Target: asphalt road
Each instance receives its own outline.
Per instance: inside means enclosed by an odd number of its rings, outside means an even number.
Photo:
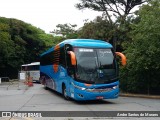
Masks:
[[[63,99],[62,95],[55,92],[51,90],[45,90],[43,86],[41,84],[37,84],[35,83],[33,87],[29,87],[25,85],[21,82],[22,83],[6,84],[0,84],[0,111],[160,111],[160,99],[153,99],[125,97],[119,97],[118,99],[114,99],[95,101],[91,101],[77,102],[73,100],[69,100],[69,101]],[[150,120],[151,118],[145,118],[146,119]],[[134,119],[135,120],[135,118],[131,118],[129,119]],[[152,118],[153,119],[155,119],[156,118]]]

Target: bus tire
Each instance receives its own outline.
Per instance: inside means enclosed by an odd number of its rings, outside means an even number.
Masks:
[[[65,100],[69,100],[69,97],[67,96],[66,87],[63,83],[62,89],[62,93]]]
[[[48,89],[46,82],[45,81],[44,86],[45,90],[49,90]]]

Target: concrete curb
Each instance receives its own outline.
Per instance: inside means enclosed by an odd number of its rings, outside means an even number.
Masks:
[[[136,94],[124,93],[120,93],[120,96],[125,97],[134,97],[143,98],[156,99],[160,99],[160,95],[150,95]]]

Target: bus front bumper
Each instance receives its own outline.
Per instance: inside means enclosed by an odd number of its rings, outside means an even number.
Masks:
[[[71,93],[71,98],[75,99],[76,100],[94,100],[107,99],[111,99],[118,98],[119,94],[119,88],[113,89],[109,91],[92,91],[80,90],[75,88],[74,93]]]

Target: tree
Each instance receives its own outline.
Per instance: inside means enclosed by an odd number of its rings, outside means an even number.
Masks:
[[[126,39],[127,41],[129,40],[128,33],[130,31],[130,27],[128,23],[130,18],[129,19],[129,15],[133,14],[135,10],[134,8],[135,8],[148,1],[149,0],[80,0],[81,2],[76,4],[76,7],[81,10],[86,8],[91,9],[97,11],[103,12],[103,17],[104,15],[106,19],[109,23],[114,29],[111,30],[113,34],[113,35],[112,39],[109,40],[110,42],[113,46],[115,50],[123,50],[122,45],[122,44]],[[116,26],[118,27],[115,27]]]
[[[129,45],[127,50],[125,51],[128,59],[128,64],[126,68],[127,69],[123,69],[125,74],[127,72],[127,76],[121,81],[121,87],[123,90],[127,90],[130,92],[139,92],[150,93],[159,94],[160,92],[160,80],[159,82],[160,74],[160,61],[159,63],[160,57],[160,29],[160,1],[158,0],[154,0],[148,4],[143,6],[138,13],[139,19],[140,17],[140,22],[137,24],[133,24],[132,29],[133,27],[133,31],[131,33],[133,40],[133,42]]]
[[[114,31],[113,32],[114,27],[117,27],[115,26],[113,27],[111,24],[102,17],[98,16],[97,18],[92,21],[88,22],[87,21],[81,29],[80,27],[80,30],[78,32],[78,37],[81,38],[85,38],[100,39],[106,41],[108,41],[113,37]]]
[[[20,69],[20,65],[33,62],[36,61],[38,61],[39,57],[40,54],[45,51],[48,47],[53,45],[54,44],[53,39],[49,34],[44,34],[46,33],[42,30],[24,22],[16,19],[10,19],[2,17],[0,17],[0,76],[8,76],[12,78],[16,78],[17,76],[18,70]]]
[[[91,9],[96,11],[100,11],[104,13],[106,16],[110,24],[113,24],[112,15],[116,17],[116,18],[120,18],[121,22],[124,22],[127,16],[127,15],[132,14],[132,11],[131,10],[137,6],[141,5],[143,3],[147,2],[147,0],[79,0],[82,2],[77,4],[76,3],[76,7],[81,10],[81,9],[85,9],[86,8]]]
[[[77,38],[77,30],[74,29],[78,26],[74,24],[75,25],[69,24],[58,24],[56,27],[58,28],[53,31],[50,32],[53,33],[56,35],[62,36],[64,38],[70,39]]]

